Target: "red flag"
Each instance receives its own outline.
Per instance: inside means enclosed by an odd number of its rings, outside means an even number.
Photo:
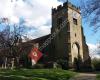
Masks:
[[[36,48],[33,48],[29,54],[29,58],[31,58],[32,62],[33,65],[37,63],[40,58],[42,57],[42,53]]]

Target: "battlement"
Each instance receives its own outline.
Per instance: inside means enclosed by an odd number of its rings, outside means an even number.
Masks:
[[[66,3],[62,3],[64,4],[62,5],[57,6],[57,8],[52,8],[52,14],[54,14],[59,11],[65,8],[69,8],[68,7],[73,9],[74,10],[75,10],[80,13],[80,9],[81,8],[77,7],[70,2],[64,2]]]

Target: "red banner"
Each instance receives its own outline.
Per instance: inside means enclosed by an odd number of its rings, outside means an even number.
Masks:
[[[36,48],[33,48],[29,54],[29,59],[30,57],[33,62],[34,60],[34,64],[36,64],[38,60],[42,57],[42,53]]]

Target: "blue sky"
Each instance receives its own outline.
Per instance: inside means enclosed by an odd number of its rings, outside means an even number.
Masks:
[[[12,24],[14,23],[19,24],[23,19],[24,21],[24,25],[28,28],[30,28],[28,32],[27,30],[27,34],[32,40],[32,38],[36,38],[41,36],[46,35],[50,33],[51,23],[51,9],[52,7],[56,7],[57,5],[61,4],[67,0],[0,0],[0,18],[5,17],[7,17],[8,18],[10,23]],[[83,21],[82,25],[84,29],[84,33],[86,37],[86,41],[88,45],[89,45],[91,49],[96,48],[96,44],[99,39],[100,41],[100,35],[98,30],[98,32],[94,34],[93,31],[93,27],[92,29],[89,25],[89,21],[84,21],[86,20],[82,19]],[[79,6],[79,0],[68,0],[72,3],[77,6]],[[4,28],[3,23],[1,26],[0,24],[0,29],[3,29]]]

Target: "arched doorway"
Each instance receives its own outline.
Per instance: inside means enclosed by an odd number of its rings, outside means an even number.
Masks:
[[[72,50],[72,62],[74,62],[74,59],[77,58],[78,60],[78,56],[80,53],[80,47],[78,43],[76,41],[74,44],[73,42],[72,48],[73,52]]]

